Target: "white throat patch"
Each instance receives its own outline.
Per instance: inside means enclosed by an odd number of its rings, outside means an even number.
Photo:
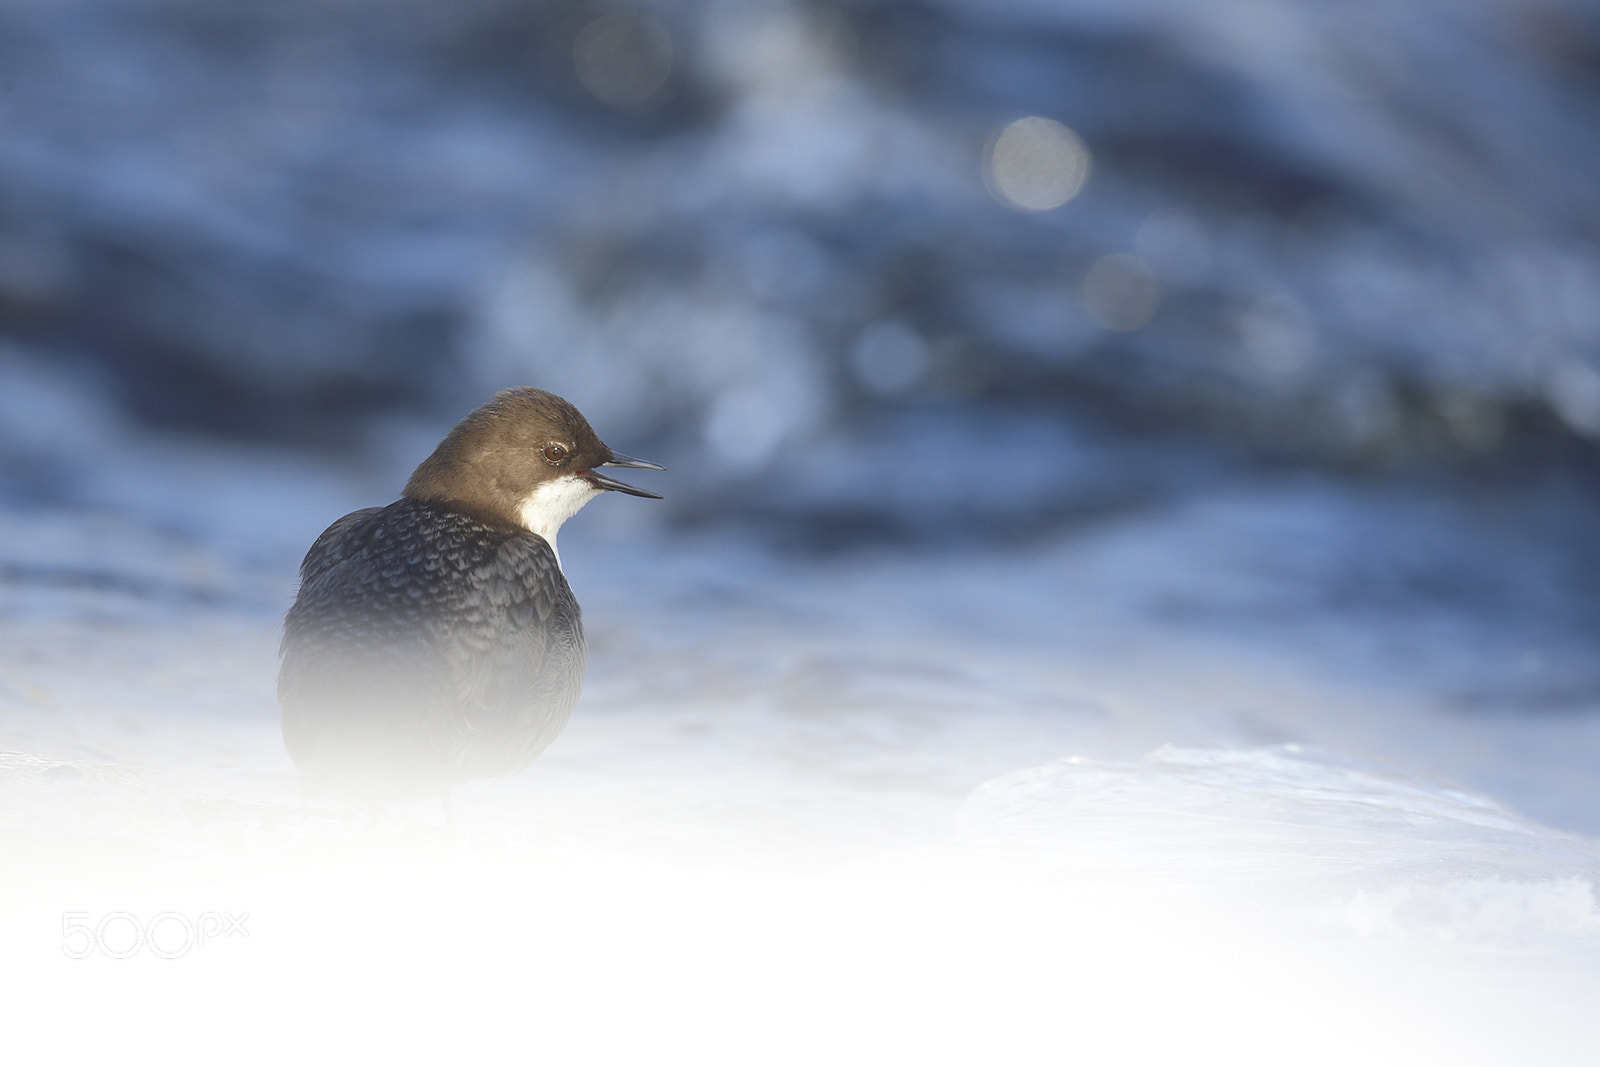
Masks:
[[[519,517],[522,525],[548,542],[560,567],[559,553],[556,548],[556,535],[561,525],[578,511],[592,498],[602,492],[586,479],[575,475],[568,474],[543,483],[526,498],[519,509]]]

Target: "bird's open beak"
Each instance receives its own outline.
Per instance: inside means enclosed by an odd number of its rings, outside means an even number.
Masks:
[[[589,481],[600,489],[617,491],[636,496],[657,499],[664,499],[659,494],[632,486],[594,471],[584,472]],[[633,458],[612,451],[608,460],[603,461],[600,465],[653,470],[666,470],[661,465]]]

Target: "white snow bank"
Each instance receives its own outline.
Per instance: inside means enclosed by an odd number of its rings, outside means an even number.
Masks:
[[[301,801],[279,740],[272,691],[277,621],[293,586],[292,530],[311,537],[331,515],[264,511],[259,541],[248,541],[247,489],[203,465],[192,483],[228,494],[226,537],[182,533],[127,512],[0,515],[6,594],[0,612],[0,971],[15,1047],[38,1058],[301,1059],[529,1058],[554,1063],[1112,1063],[1588,1065],[1600,1043],[1600,943],[1596,841],[1526,814],[1589,809],[1600,736],[1592,714],[1459,713],[1435,696],[1453,669],[1494,640],[1464,622],[1412,673],[1360,653],[1428,635],[1404,611],[1339,622],[1289,594],[1338,555],[1315,532],[1361,502],[1289,495],[1202,502],[1031,550],[784,564],[745,544],[681,543],[609,532],[597,503],[564,552],[591,631],[591,682],[569,731],[526,775],[458,790],[462,842],[446,842],[436,807],[398,806],[377,823],[362,809]],[[1351,551],[1384,544],[1385,512]]]

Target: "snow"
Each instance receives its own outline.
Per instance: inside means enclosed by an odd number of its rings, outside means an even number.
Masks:
[[[669,534],[633,501],[603,497],[570,523],[567,568],[591,632],[590,683],[568,732],[524,775],[457,789],[455,840],[436,805],[396,805],[383,814],[300,797],[276,728],[275,644],[299,552],[331,516],[386,499],[382,478],[264,452],[208,452],[132,435],[117,447],[100,504],[1,511],[1,933],[10,1046],[56,1060],[523,1059],[557,1063],[870,1063],[1589,1064],[1600,1047],[1599,712],[1592,702],[1541,711],[1539,693],[1585,689],[1589,660],[1558,616],[1561,567],[1451,496],[1286,477],[1216,488],[1033,544],[785,558],[733,533]],[[168,489],[141,497],[129,487],[149,477]]]

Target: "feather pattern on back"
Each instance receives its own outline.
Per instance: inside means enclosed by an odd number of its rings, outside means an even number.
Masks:
[[[522,528],[486,520],[439,503],[406,498],[383,508],[366,508],[338,519],[316,540],[302,564],[300,592],[285,621],[279,689],[286,746],[303,771],[308,792],[338,789],[383,800],[428,796],[475,777],[516,773],[535,759],[565,726],[581,689],[586,659],[580,610],[548,542]]]

